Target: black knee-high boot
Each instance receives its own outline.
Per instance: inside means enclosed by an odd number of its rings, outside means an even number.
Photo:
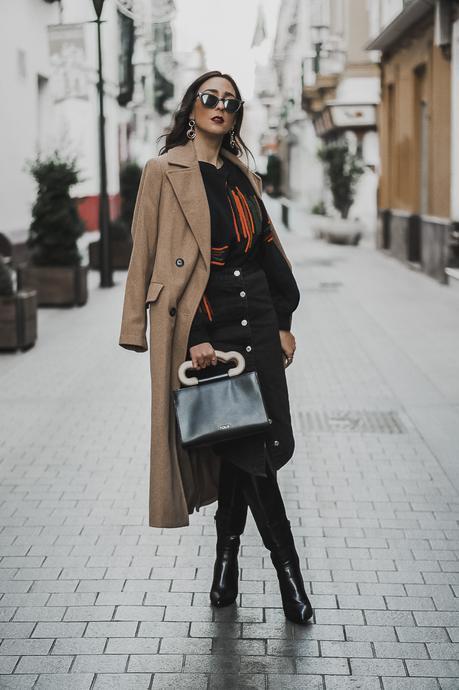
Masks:
[[[245,495],[265,547],[270,551],[270,555],[278,577],[284,612],[287,618],[294,622],[302,624],[307,622],[313,615],[313,611],[305,589],[299,559],[289,521],[286,516],[284,504],[277,483],[277,478],[273,472],[268,472],[268,478],[252,476],[247,476],[244,485]]]
[[[266,523],[268,545],[272,562],[276,570],[279,582],[284,612],[288,619],[297,623],[306,623],[313,615],[312,607],[304,588],[304,583],[301,571],[299,558],[295,546],[289,520],[278,523]]]
[[[219,489],[219,502],[217,511],[214,517],[217,533],[216,556],[210,593],[211,604],[217,607],[224,607],[234,602],[238,594],[239,567],[237,558],[240,544],[240,535],[243,533],[246,521],[248,507],[241,489],[237,468],[225,465],[221,470]]]

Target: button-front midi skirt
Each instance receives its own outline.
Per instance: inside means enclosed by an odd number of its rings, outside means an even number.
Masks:
[[[212,270],[207,285],[206,292],[209,308],[209,335],[211,344],[215,350],[236,350],[245,357],[245,371],[257,371],[264,403],[271,423],[266,431],[249,436],[213,444],[213,449],[223,460],[231,462],[251,473],[266,476],[266,462],[274,470],[278,470],[292,457],[295,445],[292,427],[288,391],[279,332],[279,324],[272,300],[265,271],[255,262],[247,262],[240,266],[224,267]],[[219,362],[192,373],[200,379],[226,372],[234,363]]]

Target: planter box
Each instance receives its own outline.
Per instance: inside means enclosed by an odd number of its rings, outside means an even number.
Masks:
[[[445,270],[449,263],[451,222],[447,219],[426,216],[422,216],[421,221],[422,245],[422,252],[421,261],[423,271],[444,285],[448,280]]]
[[[34,345],[37,337],[37,294],[35,290],[28,291],[20,291],[9,297],[0,297],[0,350],[19,349],[26,349]]]
[[[111,240],[111,250],[112,268],[115,270],[126,270],[128,269],[132,248],[132,241],[130,240],[123,241],[117,240]],[[89,265],[91,269],[98,270],[100,269],[100,240],[88,244],[89,254]]]
[[[17,267],[18,289],[35,289],[37,293],[37,306],[82,306],[86,304],[88,295],[87,280],[88,266],[36,266],[28,264]]]
[[[330,243],[352,245],[357,245],[361,239],[364,229],[363,224],[357,220],[336,218],[326,217],[326,221],[324,221],[324,226],[322,230],[321,235],[324,239]]]

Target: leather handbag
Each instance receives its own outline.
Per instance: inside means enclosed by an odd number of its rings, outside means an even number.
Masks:
[[[217,360],[225,362],[236,360],[237,364],[225,373],[203,379],[186,376],[186,370],[193,368],[191,359],[184,362],[178,368],[178,377],[185,387],[173,391],[173,401],[182,447],[203,446],[260,432],[269,427],[271,421],[267,415],[260,387],[258,375],[256,371],[242,373],[245,367],[245,358],[237,351],[224,352],[216,349]]]

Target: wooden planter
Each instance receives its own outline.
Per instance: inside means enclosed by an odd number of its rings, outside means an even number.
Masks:
[[[28,263],[17,268],[18,289],[35,289],[37,293],[37,306],[82,306],[86,304],[88,295],[87,280],[88,266],[37,266]]]
[[[132,248],[132,241],[128,240],[111,240],[111,254],[112,268],[115,270],[126,270],[128,269]],[[91,269],[98,270],[100,269],[100,240],[88,244],[89,254],[89,265]]]
[[[19,349],[24,350],[34,345],[37,337],[37,293],[34,289],[27,291],[19,291],[13,295],[8,297],[0,296],[0,350]]]

